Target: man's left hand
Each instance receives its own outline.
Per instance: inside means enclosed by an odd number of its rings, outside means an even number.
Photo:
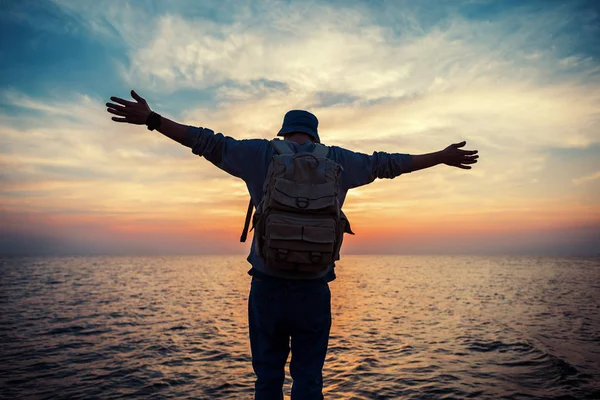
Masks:
[[[116,115],[120,117],[112,117],[111,119],[116,122],[127,123],[139,125],[144,125],[151,112],[152,112],[145,99],[141,97],[133,90],[131,90],[131,96],[137,101],[135,102],[128,101],[117,97],[111,97],[111,100],[120,104],[106,103],[107,109],[108,112]]]

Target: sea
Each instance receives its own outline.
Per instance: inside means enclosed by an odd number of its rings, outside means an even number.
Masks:
[[[336,267],[337,279],[331,283],[333,321],[324,372],[324,397],[333,399],[600,399],[600,257],[464,256],[344,255]],[[247,320],[247,303],[250,285],[249,266],[243,255],[202,256],[118,256],[0,257],[0,399],[252,399],[254,383]],[[291,381],[287,363],[284,390],[286,400],[290,395]]]

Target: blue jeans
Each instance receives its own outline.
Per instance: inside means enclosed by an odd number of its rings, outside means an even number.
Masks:
[[[292,357],[290,364],[290,371],[293,381],[291,396],[292,400],[312,400],[323,399],[322,390],[323,385],[322,371],[326,355],[331,324],[331,296],[328,283],[324,280],[302,281],[268,279],[253,277],[251,287],[248,306],[249,314],[249,327],[253,367],[257,378],[255,384],[255,400],[279,400],[284,398],[282,390],[285,374],[285,366],[290,350],[290,337]]]

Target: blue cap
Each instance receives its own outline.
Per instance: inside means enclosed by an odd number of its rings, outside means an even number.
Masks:
[[[291,110],[285,114],[282,127],[277,136],[283,136],[288,133],[297,132],[305,133],[315,139],[317,143],[320,143],[320,139],[318,133],[318,119],[312,113],[302,110]]]

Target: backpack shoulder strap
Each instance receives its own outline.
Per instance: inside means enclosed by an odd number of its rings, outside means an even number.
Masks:
[[[253,199],[250,199],[248,207],[244,226],[242,234],[240,238],[240,242],[245,242],[247,237],[249,227],[251,218],[252,216],[254,206],[252,200]]]
[[[286,141],[277,139],[275,139],[271,141],[275,149],[278,154],[294,154],[294,152],[290,147]]]
[[[250,223],[254,207],[252,199],[250,199],[247,210],[245,222],[242,234],[240,238],[240,242],[244,242],[246,241]],[[289,146],[285,141],[278,139],[274,139],[270,141],[278,154],[294,154],[293,150]]]
[[[315,148],[312,153],[313,154],[318,157],[326,158],[328,154],[329,150],[329,147],[321,144],[320,143],[316,143],[315,146]]]

